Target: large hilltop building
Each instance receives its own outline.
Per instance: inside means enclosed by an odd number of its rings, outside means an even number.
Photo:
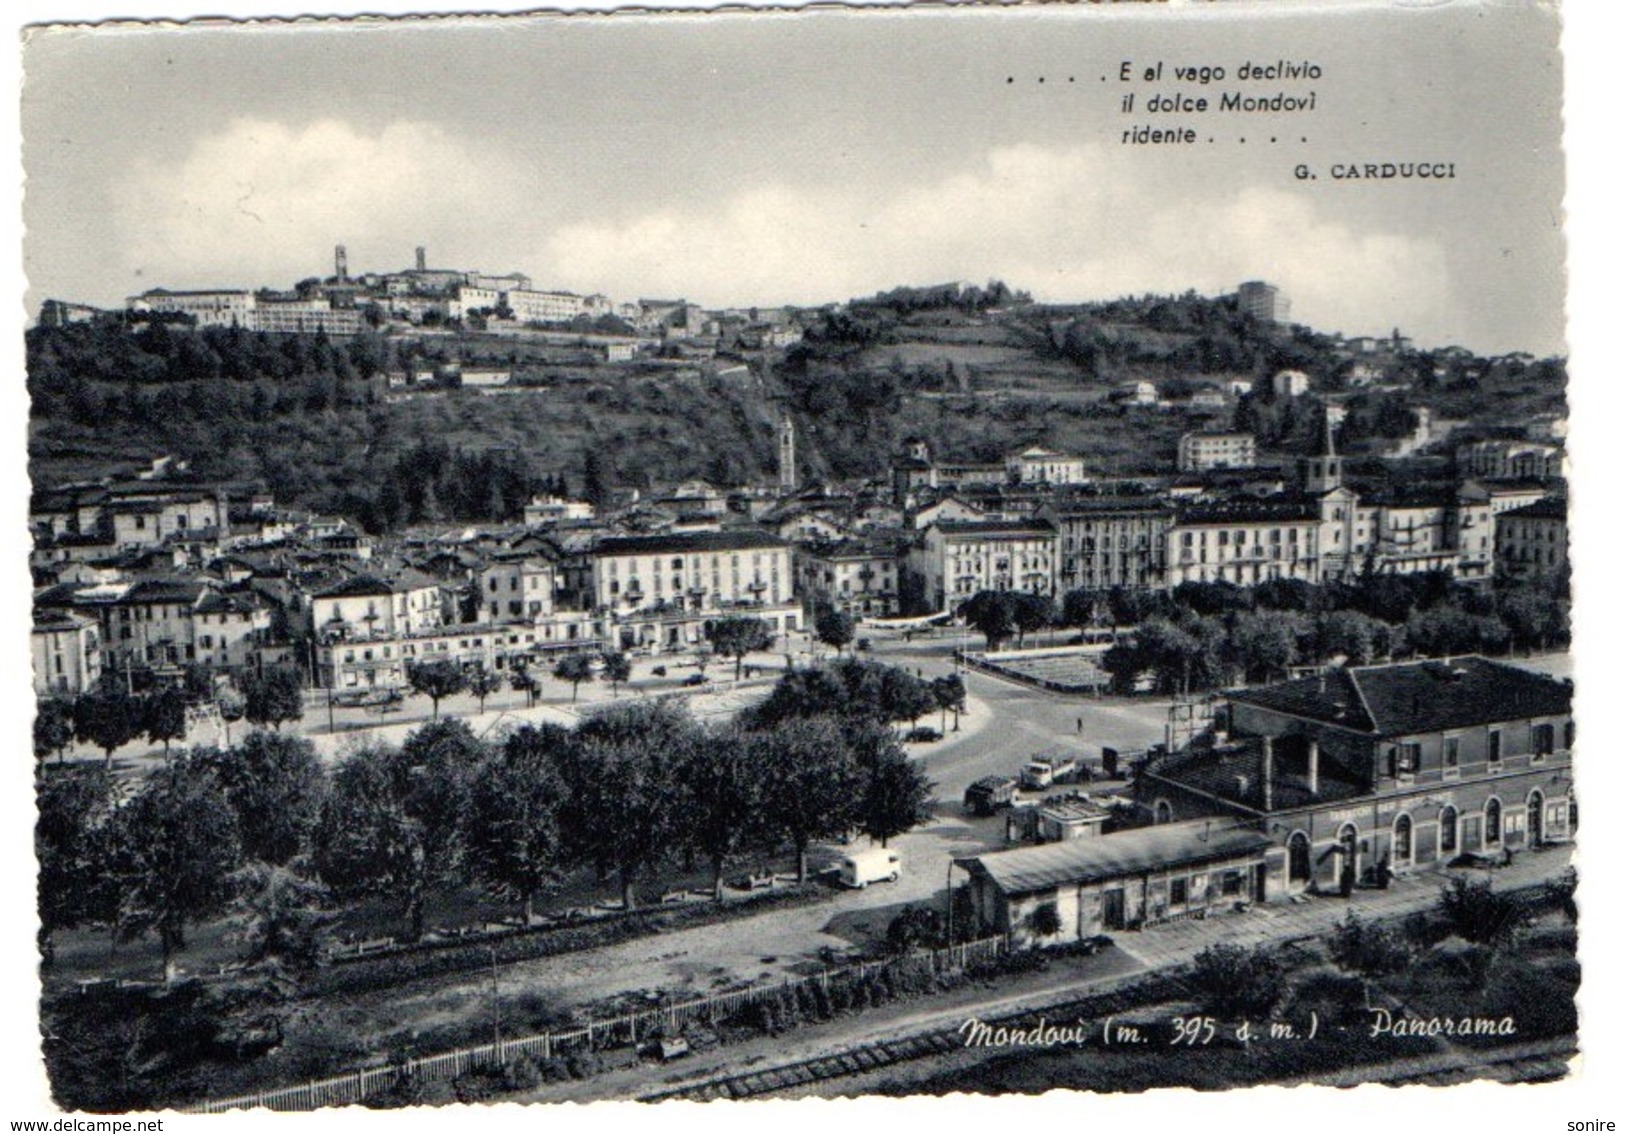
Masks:
[[[1277,285],[1255,280],[1242,283],[1238,286],[1237,296],[1238,306],[1242,312],[1266,323],[1284,323],[1289,321],[1290,311],[1290,301],[1281,291]]]

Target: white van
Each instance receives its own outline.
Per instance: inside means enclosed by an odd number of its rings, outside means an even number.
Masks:
[[[882,847],[872,847],[842,857],[839,866],[839,881],[848,888],[865,889],[869,883],[875,881],[895,881],[899,878],[901,865],[897,851]]]

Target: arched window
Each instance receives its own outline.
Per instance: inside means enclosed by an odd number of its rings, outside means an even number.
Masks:
[[[1290,837],[1287,844],[1288,856],[1288,879],[1292,882],[1308,881],[1311,874],[1311,845],[1308,837],[1303,831],[1296,831]]]
[[[1501,819],[1502,811],[1500,801],[1493,797],[1485,803],[1484,812],[1485,834],[1484,839],[1486,845],[1495,845],[1501,842]]]
[[[1166,800],[1160,799],[1155,802],[1154,810],[1155,822],[1159,824],[1171,823],[1173,817],[1171,804]]]
[[[1455,807],[1447,806],[1440,811],[1439,822],[1439,848],[1441,857],[1456,852],[1458,843],[1458,813]]]
[[[1413,827],[1411,818],[1406,814],[1401,814],[1396,819],[1393,826],[1392,861],[1395,866],[1411,864]]]

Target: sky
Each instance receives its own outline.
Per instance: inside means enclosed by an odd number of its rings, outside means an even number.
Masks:
[[[109,305],[149,287],[282,286],[331,271],[334,244],[347,245],[351,271],[404,269],[422,244],[433,266],[527,273],[542,287],[729,306],[826,303],[900,284],[1000,278],[1047,301],[1091,300],[1147,291],[1222,293],[1253,277],[1281,284],[1298,319],[1324,330],[1381,334],[1396,326],[1428,345],[1459,343],[1487,353],[1563,351],[1559,23],[1549,9],[1515,3],[1404,9],[1235,14],[1063,9],[455,19],[291,26],[60,28],[33,31],[24,52],[25,267],[30,311],[46,296]],[[1310,115],[1121,115],[1117,100],[1131,88],[1143,103],[1153,93],[1316,93]],[[1332,162],[1454,162],[1455,180],[1381,184],[1331,180]],[[1124,125],[1194,123],[1203,139],[1193,146],[1125,147]],[[1244,61],[1317,64],[1318,81],[1239,83],[1236,68]],[[1226,67],[1227,82],[1175,83],[1170,74],[1181,63]],[[1123,60],[1165,63],[1162,83],[1119,82]],[[1300,162],[1320,173],[1314,182],[1293,177]]]

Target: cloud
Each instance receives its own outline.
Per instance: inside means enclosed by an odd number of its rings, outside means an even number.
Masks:
[[[541,258],[560,278],[579,280],[618,296],[680,293],[704,302],[810,302],[863,294],[895,284],[998,277],[1054,300],[1106,297],[1141,291],[1227,291],[1246,278],[1266,278],[1281,284],[1293,299],[1295,318],[1330,328],[1368,331],[1397,323],[1411,330],[1444,319],[1451,285],[1444,249],[1432,238],[1395,231],[1362,230],[1328,216],[1324,204],[1300,193],[1263,186],[1225,194],[1172,189],[1194,180],[1187,176],[1159,177],[1163,165],[1090,145],[1061,149],[1020,145],[994,149],[976,164],[944,178],[869,195],[850,189],[809,190],[781,184],[745,188],[706,208],[665,207],[619,219],[592,219],[566,225],[552,235]]]
[[[298,126],[266,119],[240,118],[201,139],[176,163],[146,162],[134,169],[117,195],[117,224],[128,270],[169,286],[259,285],[330,273],[332,245],[347,245],[352,268],[395,268],[409,265],[414,244],[424,243],[446,252],[480,246],[479,234],[521,220],[512,204],[517,174],[498,156],[481,153],[434,124],[399,120],[369,131],[333,118]]]

